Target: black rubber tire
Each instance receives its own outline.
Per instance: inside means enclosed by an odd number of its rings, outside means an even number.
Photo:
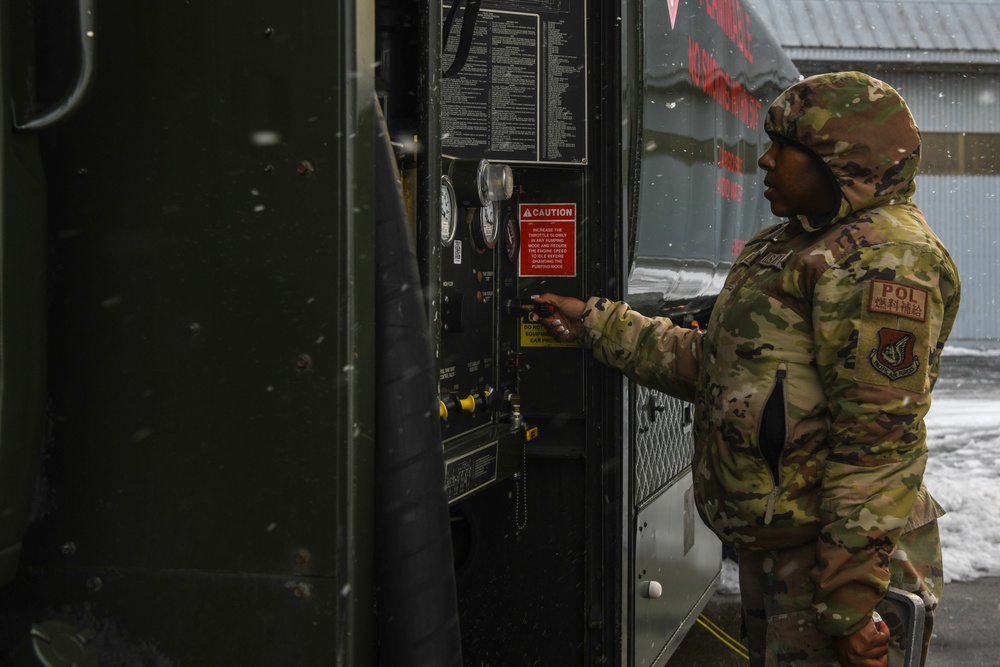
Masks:
[[[375,466],[375,599],[379,664],[385,667],[461,667],[462,660],[449,510],[444,488],[444,467],[432,349],[415,255],[409,237],[406,209],[388,131],[380,113],[376,127],[376,303],[376,400],[377,412]]]

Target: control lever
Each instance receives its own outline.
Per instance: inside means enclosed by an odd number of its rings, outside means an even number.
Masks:
[[[469,395],[461,399],[457,394],[450,393],[439,399],[439,416],[443,419],[448,420],[451,414],[456,414],[460,412],[476,413],[477,407],[482,407],[482,403],[478,395]]]
[[[507,313],[512,316],[525,317],[533,313],[542,318],[548,317],[554,314],[555,310],[551,304],[531,301],[526,301],[519,299],[510,299],[505,302],[505,308]]]
[[[459,400],[457,394],[450,393],[443,396],[439,401],[439,414],[441,418],[447,420],[452,412],[455,412],[459,407]]]
[[[445,395],[439,399],[439,416],[447,421],[451,414],[462,412],[473,414],[487,410],[496,411],[500,410],[508,399],[510,392],[495,392],[487,386],[483,391],[470,394],[464,397],[451,393]]]

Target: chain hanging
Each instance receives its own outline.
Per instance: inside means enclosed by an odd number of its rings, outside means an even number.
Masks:
[[[526,442],[522,444],[522,469],[520,473],[515,476],[516,481],[515,502],[515,523],[518,531],[523,531],[527,523],[527,504],[526,481]]]

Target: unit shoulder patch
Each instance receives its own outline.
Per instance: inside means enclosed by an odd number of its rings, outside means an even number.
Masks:
[[[883,280],[872,280],[868,308],[870,312],[894,315],[922,322],[926,320],[927,315],[928,291],[924,289]]]
[[[878,333],[878,342],[876,347],[870,351],[869,358],[873,367],[878,371],[893,381],[912,375],[917,372],[920,367],[920,360],[914,353],[918,337],[912,332],[886,328],[881,328]]]
[[[857,381],[877,386],[889,386],[915,393],[922,393],[929,390],[930,352],[935,343],[932,327],[935,320],[934,307],[934,295],[933,290],[886,280],[874,280],[863,288],[854,376]]]

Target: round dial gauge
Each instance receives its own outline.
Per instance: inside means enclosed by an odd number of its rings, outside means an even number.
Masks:
[[[450,178],[446,175],[442,175],[441,184],[441,200],[440,204],[441,212],[440,241],[442,245],[446,246],[452,243],[456,235],[458,224],[458,207],[455,192]]]
[[[514,213],[515,206],[508,206],[504,219],[503,230],[503,242],[505,257],[509,263],[514,263],[517,259],[519,252],[519,225]]]
[[[477,239],[481,240],[483,247],[492,249],[496,244],[498,239],[500,228],[500,202],[492,202],[479,208],[476,224],[477,228],[476,233]]]
[[[484,159],[480,162],[477,172],[477,182],[481,204],[486,205],[492,201],[508,200],[513,194],[513,175],[511,167],[505,164],[491,163]]]

